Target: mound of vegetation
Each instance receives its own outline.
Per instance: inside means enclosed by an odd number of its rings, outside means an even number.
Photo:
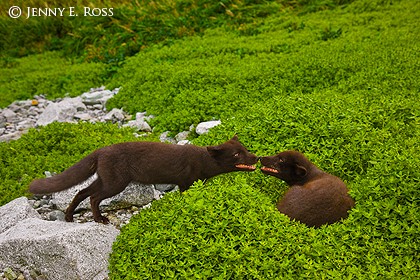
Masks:
[[[286,149],[299,149],[321,168],[344,179],[357,203],[346,221],[316,230],[307,228],[276,212],[274,204],[287,188],[284,183],[274,178],[266,178],[258,171],[251,174],[223,175],[203,185],[199,183],[185,194],[168,196],[132,220],[115,243],[110,263],[111,279],[128,279],[181,277],[190,278],[249,278],[262,279],[285,278],[326,278],[353,277],[414,278],[418,270],[416,235],[420,227],[416,210],[419,205],[417,190],[420,163],[419,128],[418,82],[412,77],[418,67],[416,52],[418,48],[415,29],[416,12],[410,12],[408,1],[384,7],[368,7],[366,2],[356,2],[345,9],[280,19],[269,18],[264,27],[267,31],[255,37],[238,37],[220,30],[209,32],[203,37],[184,40],[178,44],[151,49],[131,59],[120,74],[123,80],[131,80],[109,105],[134,111],[144,109],[157,116],[154,124],[161,129],[181,130],[198,120],[221,117],[223,125],[212,130],[209,135],[196,139],[195,144],[206,145],[228,139],[235,131],[250,150],[260,156],[273,154]]]
[[[122,108],[132,113],[145,111],[156,116],[153,120],[155,135],[167,129],[175,133],[204,120],[221,119],[223,123],[208,134],[194,139],[194,145],[211,145],[220,143],[238,134],[241,141],[252,152],[260,156],[269,155],[288,149],[298,149],[322,169],[342,178],[348,185],[356,206],[345,221],[318,229],[309,228],[282,215],[275,208],[275,203],[288,188],[284,183],[259,172],[222,175],[204,183],[198,182],[184,194],[175,193],[168,195],[137,216],[124,228],[114,247],[109,267],[111,279],[178,278],[253,278],[257,279],[294,278],[358,278],[415,279],[419,271],[417,235],[420,229],[418,188],[420,175],[420,105],[418,101],[420,83],[416,75],[419,69],[418,21],[420,8],[420,1],[357,0],[353,2],[347,1],[296,1],[313,8],[317,12],[299,14],[292,11],[278,11],[254,22],[251,18],[237,28],[209,28],[199,36],[186,37],[167,43],[152,45],[118,66],[116,74],[105,80],[109,88],[122,87],[118,95],[107,103],[108,108]],[[25,193],[30,179],[41,177],[44,170],[60,172],[98,147],[134,139],[129,130],[119,130],[113,125],[90,125],[52,124],[39,130],[33,130],[19,140],[0,144],[1,205]],[[322,3],[347,3],[333,10],[318,9]]]
[[[387,7],[375,6],[373,11],[358,12],[362,5],[356,2],[345,9],[321,12],[299,16],[288,13],[268,18],[259,28],[264,31],[259,35],[250,37],[237,35],[220,29],[209,31],[203,36],[180,41],[172,46],[161,45],[151,48],[128,60],[111,84],[115,86],[123,85],[119,94],[109,102],[108,107],[124,108],[130,112],[145,111],[156,116],[152,123],[159,130],[183,131],[192,124],[211,119],[229,119],[241,111],[252,112],[249,106],[274,98],[287,98],[292,95],[301,98],[303,104],[310,102],[312,94],[335,94],[338,102],[348,94],[361,101],[380,95],[382,100],[400,98],[414,101],[419,83],[412,77],[418,66],[417,14],[407,1]]]

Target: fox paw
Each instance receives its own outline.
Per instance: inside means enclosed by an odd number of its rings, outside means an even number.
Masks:
[[[109,224],[109,219],[103,216],[98,216],[100,217],[96,217],[94,218],[95,222],[106,224]]]

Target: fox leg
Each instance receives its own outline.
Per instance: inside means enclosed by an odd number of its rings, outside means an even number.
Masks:
[[[101,184],[100,177],[93,182],[86,188],[78,192],[66,210],[65,215],[65,220],[68,222],[73,222],[73,215],[75,210],[80,203],[85,199],[91,195],[97,190],[101,188],[102,182]]]
[[[101,183],[103,184],[100,190],[95,192],[90,195],[90,199],[91,207],[93,215],[95,221],[100,223],[107,224],[110,222],[106,217],[102,216],[99,207],[100,202],[105,199],[113,196],[121,192],[126,188],[130,181],[123,178],[113,178],[112,182],[108,180],[107,183]],[[102,182],[104,181],[106,180],[102,180]]]

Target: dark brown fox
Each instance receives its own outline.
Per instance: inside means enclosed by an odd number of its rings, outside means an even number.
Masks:
[[[153,142],[130,142],[111,145],[97,150],[63,172],[50,178],[36,179],[29,185],[29,191],[35,194],[42,194],[62,191],[82,182],[97,172],[98,177],[92,184],[78,193],[67,208],[65,217],[68,222],[73,221],[73,213],[79,203],[89,196],[95,222],[109,223],[108,219],[102,216],[99,209],[99,205],[102,200],[113,196],[123,191],[131,181],[146,184],[177,184],[181,192],[186,190],[198,179],[203,180],[224,173],[239,171],[254,171],[258,158],[246,150],[235,135],[231,140],[216,146],[201,147],[192,145],[184,145],[186,146]]]
[[[261,169],[263,173],[276,177],[285,181],[291,187],[277,204],[278,210],[282,213],[309,226],[318,227],[325,224],[332,224],[348,216],[348,212],[355,204],[353,199],[349,196],[347,187],[342,180],[319,169],[305,157],[302,153],[295,151],[286,151],[273,156],[262,157],[261,162],[263,166]]]

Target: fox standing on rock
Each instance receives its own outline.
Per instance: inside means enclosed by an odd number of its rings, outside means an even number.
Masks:
[[[78,193],[70,204],[66,211],[65,218],[68,222],[73,221],[73,213],[77,206],[86,198],[90,196],[90,201],[94,220],[105,224],[109,222],[107,218],[102,216],[99,209],[99,205],[102,200],[113,196],[124,190],[129,183],[133,181],[144,184],[175,184],[179,186],[181,192],[185,191],[197,180],[203,180],[224,173],[239,171],[254,171],[259,157],[252,154],[239,142],[238,137],[234,136],[233,138],[222,144],[215,146],[202,147],[191,145],[178,145],[153,142],[128,142],[111,145],[97,150],[63,172],[50,178],[37,179],[31,182],[28,190],[35,194],[43,194],[57,192],[67,189],[84,181],[96,172],[98,177],[92,184]]]

